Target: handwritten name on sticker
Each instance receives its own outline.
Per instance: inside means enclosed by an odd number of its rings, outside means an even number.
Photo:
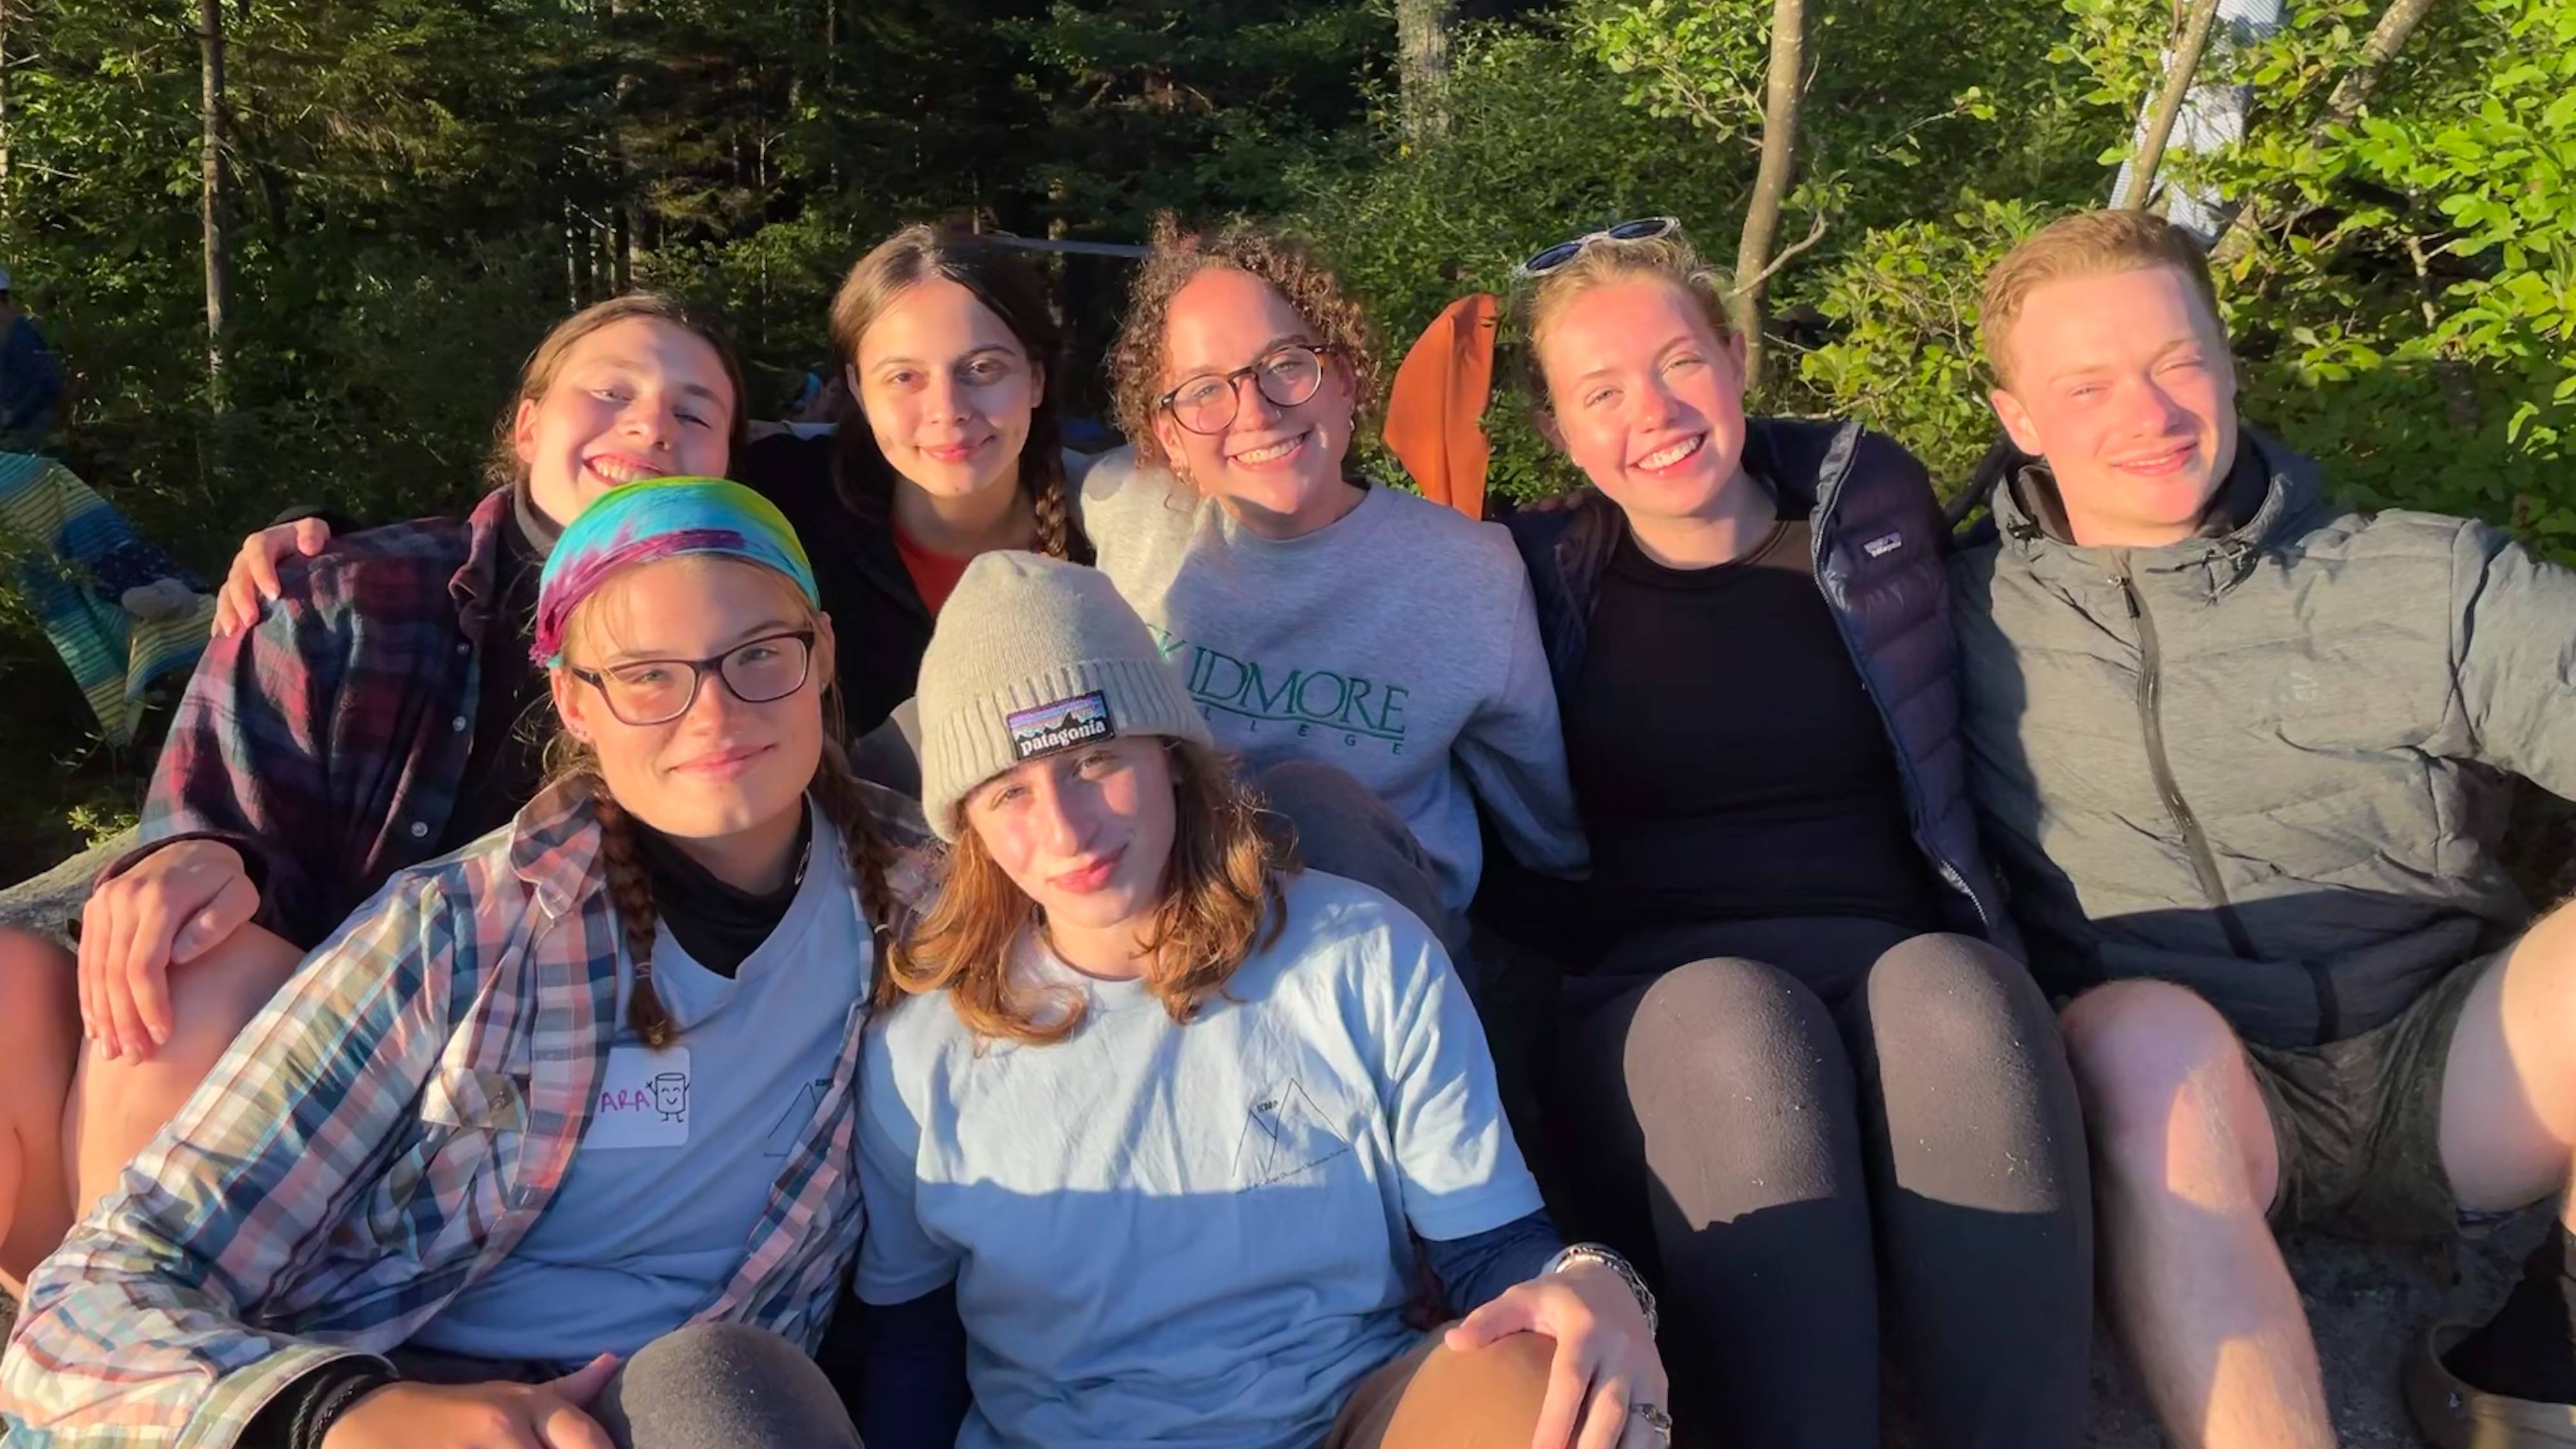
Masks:
[[[692,1077],[688,1047],[670,1047],[658,1051],[638,1046],[614,1047],[599,1087],[591,1122],[579,1145],[585,1150],[613,1150],[683,1146],[688,1139]]]

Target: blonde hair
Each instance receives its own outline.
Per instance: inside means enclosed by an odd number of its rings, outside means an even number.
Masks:
[[[548,788],[570,781],[586,791],[600,832],[600,867],[634,972],[626,1023],[646,1045],[658,1049],[673,1041],[677,1028],[653,985],[652,958],[658,914],[650,873],[640,854],[634,818],[608,787],[592,747],[560,728],[546,749]],[[888,875],[894,853],[867,806],[863,791],[839,747],[839,703],[835,687],[827,680],[822,691],[823,737],[821,754],[808,789],[820,813],[841,834],[845,857],[878,943],[877,959],[882,970],[897,910]],[[567,640],[586,637],[585,621],[610,589],[604,585],[575,609],[567,628]],[[764,568],[812,625],[822,618],[798,589],[782,576]]]
[[[1550,394],[1538,351],[1545,337],[1568,307],[1586,293],[1605,285],[1641,279],[1661,280],[1678,288],[1697,305],[1714,334],[1722,341],[1732,334],[1727,305],[1730,284],[1725,270],[1703,259],[1679,227],[1660,236],[1632,241],[1597,239],[1563,265],[1524,282],[1513,297],[1513,335],[1520,340],[1524,380],[1537,407],[1549,407]]]
[[[1377,405],[1378,365],[1374,334],[1362,309],[1326,264],[1306,245],[1239,220],[1212,234],[1184,232],[1173,216],[1165,212],[1152,225],[1148,254],[1137,271],[1124,320],[1108,357],[1115,421],[1146,463],[1169,463],[1153,426],[1165,384],[1170,305],[1177,293],[1202,272],[1235,269],[1265,282],[1281,294],[1351,376],[1355,400],[1355,427],[1365,427]]]
[[[1019,485],[1031,501],[1043,553],[1087,564],[1094,554],[1071,511],[1062,453],[1060,407],[1063,347],[1044,279],[1027,263],[994,242],[966,234],[943,234],[917,223],[899,229],[855,263],[830,304],[830,332],[835,354],[845,367],[856,369],[860,342],[874,321],[915,285],[934,276],[963,287],[1004,322],[1032,364],[1043,370],[1043,386],[1032,407],[1028,433],[1019,457]],[[837,433],[836,462],[845,481],[867,472],[891,475],[854,391],[848,396]],[[844,486],[844,500],[863,505],[864,491]]]
[[[524,362],[516,392],[499,414],[484,471],[491,486],[508,487],[525,483],[528,467],[518,456],[514,440],[520,405],[543,399],[573,348],[589,336],[616,323],[641,318],[669,324],[700,338],[715,352],[732,392],[732,410],[726,424],[728,467],[745,442],[748,413],[744,378],[736,353],[716,320],[665,294],[639,291],[610,298],[577,312],[551,329]]]
[[[2199,243],[2188,233],[2149,212],[2121,209],[2105,209],[2072,214],[2048,225],[2017,244],[1988,273],[1983,288],[1979,323],[1984,355],[1997,381],[2009,386],[2005,356],[2009,335],[2032,291],[2049,282],[2170,266],[2182,272],[2205,304],[2214,322],[2222,318],[2213,276]]]
[[[1175,1022],[1188,1023],[1254,951],[1276,940],[1284,925],[1280,876],[1294,867],[1290,845],[1263,830],[1261,803],[1222,754],[1195,742],[1168,739],[1177,821],[1162,896],[1142,941],[1153,960],[1143,980]],[[990,856],[961,808],[956,844],[943,858],[927,907],[914,917],[878,979],[877,998],[881,1010],[906,997],[945,991],[960,1020],[981,1038],[1048,1044],[1064,1040],[1081,1024],[1084,1003],[1068,990],[1029,993],[1013,984],[1013,965],[1024,934],[1043,925],[1040,911]]]

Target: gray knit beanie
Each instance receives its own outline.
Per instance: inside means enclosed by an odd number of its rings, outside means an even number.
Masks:
[[[958,806],[977,786],[1027,760],[1114,735],[1164,735],[1212,745],[1212,735],[1177,670],[1166,662],[1146,626],[1105,575],[1094,569],[1027,552],[991,551],[974,558],[945,602],[920,667],[916,695],[921,734],[922,804],[930,826],[943,840],[955,841]]]

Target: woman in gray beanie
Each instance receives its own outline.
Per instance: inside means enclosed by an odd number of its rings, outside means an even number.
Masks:
[[[1503,1118],[1482,1033],[1439,943],[1422,922],[1370,888],[1291,865],[1147,628],[1102,574],[1029,554],[987,553],[971,564],[942,614],[922,667],[919,696],[925,814],[953,848],[879,985],[887,1010],[867,1046],[858,1155],[870,1218],[856,1288],[878,1310],[864,1403],[917,1404],[962,1332],[973,1404],[961,1426],[871,1419],[862,1430],[872,1448],[1193,1444],[1211,1449],[1355,1449],[1428,1444],[1643,1449],[1667,1440],[1651,1300],[1629,1266],[1601,1248],[1560,1244]],[[1426,1336],[1415,1325],[1416,1242],[1449,1310],[1465,1318]]]

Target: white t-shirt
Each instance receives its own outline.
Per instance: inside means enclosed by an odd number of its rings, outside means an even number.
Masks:
[[[1483,1034],[1440,946],[1414,917],[1371,888],[1310,870],[1285,882],[1286,928],[1184,1027],[1140,984],[1085,978],[1031,945],[1018,966],[1028,979],[1081,991],[1090,1013],[1072,1038],[1051,1046],[975,1041],[942,995],[910,1001],[870,1025],[861,1095],[860,1166],[870,1217],[856,1288],[869,1303],[903,1303],[956,1281],[975,1399],[959,1448],[1176,1445],[1202,1449],[1311,1449],[1360,1378],[1405,1349],[1416,1336],[1401,1318],[1414,1281],[1411,1235],[1446,1241],[1497,1229],[1540,1209],[1539,1195],[1502,1117]]]

